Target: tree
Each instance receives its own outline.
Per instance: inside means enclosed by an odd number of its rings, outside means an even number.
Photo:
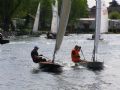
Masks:
[[[47,25],[51,23],[52,15],[52,6],[51,5],[53,0],[41,0],[41,8],[40,17],[41,25],[42,27],[46,27]]]
[[[4,31],[8,31],[9,30],[9,26],[11,23],[11,18],[23,18],[29,14],[35,16],[37,8],[39,2],[41,2],[41,8],[40,19],[41,25],[42,27],[46,27],[47,25],[51,25],[50,22],[51,24],[52,16],[52,8],[51,4],[54,3],[55,0],[0,0],[0,18],[2,22],[2,29],[3,27]],[[77,18],[83,17],[87,17],[88,16],[88,12],[87,8],[88,10],[87,0],[72,0],[72,5],[70,14],[69,23],[71,23],[71,24],[75,22]],[[58,8],[59,12],[59,16],[60,15],[61,9],[62,0],[58,0],[59,10]]]
[[[85,17],[88,17],[88,9],[87,0],[72,0],[71,11],[70,13],[69,24],[71,28],[71,30],[74,29],[74,25],[77,19]]]
[[[116,12],[112,12],[109,14],[109,18],[112,19],[120,19],[120,13],[115,11]]]
[[[116,0],[112,0],[114,1],[110,2],[110,7],[114,7],[119,6],[118,2]]]
[[[11,18],[13,14],[20,5],[22,1],[23,0],[0,0],[0,15],[2,23],[1,21],[2,25],[2,27],[4,31],[9,31],[9,25],[11,24],[12,26]]]
[[[70,17],[70,21],[73,20],[71,21],[78,19],[76,18],[88,17],[88,9],[87,0],[72,0],[72,3]]]

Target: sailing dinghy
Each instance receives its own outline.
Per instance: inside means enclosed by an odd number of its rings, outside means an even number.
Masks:
[[[102,31],[103,33],[105,28],[106,32],[108,30],[108,26],[106,27],[107,26],[102,26],[104,25],[103,22],[107,22],[108,21],[104,21],[103,17],[104,16],[100,14],[104,12],[104,14],[106,14],[106,10],[104,11],[103,9],[101,12],[101,9],[104,4],[102,3],[105,1],[101,0],[96,0],[96,6],[97,6],[96,10],[97,8],[96,13],[96,27],[95,34],[94,47],[93,51],[92,62],[89,62],[87,66],[89,68],[95,70],[99,70],[103,69],[103,62],[97,61],[98,48],[99,40],[99,36]]]
[[[3,36],[0,32],[0,44],[4,44],[9,43],[9,40],[5,40],[4,41]]]
[[[103,32],[105,32],[101,30],[106,30],[107,31],[108,30],[108,26],[106,27],[105,25],[103,29],[103,23],[101,22],[105,22],[103,20],[105,19],[101,19],[104,17],[100,14],[103,12],[105,13],[105,11],[102,11],[101,13],[101,8],[103,5],[104,1],[102,0],[96,0],[96,8],[97,6],[96,11],[96,26],[95,33],[94,46],[92,58],[92,61],[89,62],[89,61],[85,63],[80,62],[79,64],[90,69],[95,70],[102,70],[104,66],[103,67],[103,62],[101,62],[97,60],[98,50],[98,46],[100,38],[99,37],[102,31]]]
[[[50,39],[56,39],[56,35],[58,30],[59,22],[58,8],[58,2],[59,1],[55,0],[55,5],[52,4],[52,15],[53,13],[52,17],[51,30],[51,31],[47,33],[47,38]]]
[[[100,3],[101,7],[100,8],[97,6],[96,5],[97,10],[99,8],[99,13],[100,11],[99,15],[100,13],[100,19],[99,20],[101,21],[100,24],[101,25],[100,30],[99,40],[103,40],[103,38],[101,38],[102,34],[108,32],[108,12],[107,8],[105,4],[105,1],[103,0],[101,0],[101,5]],[[95,38],[95,33],[94,35],[93,33],[92,38],[88,38],[88,40],[94,40]]]
[[[65,33],[68,21],[70,11],[71,7],[71,0],[62,0],[62,5],[60,18],[60,22],[57,34],[55,47],[53,57],[53,61],[51,62],[41,62],[40,64],[40,68],[45,71],[55,72],[59,71],[57,72],[62,71],[62,66],[56,63],[55,62],[55,55],[56,53],[60,48],[63,38],[63,37]]]

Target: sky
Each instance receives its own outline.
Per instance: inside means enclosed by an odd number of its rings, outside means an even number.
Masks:
[[[88,0],[88,5],[91,9],[92,6],[95,6],[96,2],[95,4],[95,0]],[[105,0],[107,8],[109,6],[109,2],[113,1],[111,0]],[[120,5],[120,0],[116,0],[117,1]]]

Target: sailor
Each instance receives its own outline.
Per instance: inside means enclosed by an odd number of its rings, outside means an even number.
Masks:
[[[80,58],[79,52],[80,52],[81,47],[77,45],[76,44],[73,50],[72,49],[71,56],[72,60],[75,64],[81,61]]]
[[[0,35],[0,40],[3,40],[3,36],[1,32]]]
[[[40,56],[38,53],[38,49],[39,49],[36,45],[33,50],[31,52],[31,57],[33,61],[33,62],[37,63],[41,62],[45,62],[46,60],[46,59],[41,57],[44,55],[41,54]]]

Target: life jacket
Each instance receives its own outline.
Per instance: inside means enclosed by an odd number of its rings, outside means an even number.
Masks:
[[[79,51],[74,49],[73,49],[71,53],[71,57],[73,62],[75,63],[80,62]]]

